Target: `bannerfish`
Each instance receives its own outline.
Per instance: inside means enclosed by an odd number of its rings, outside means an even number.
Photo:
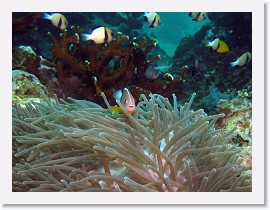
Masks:
[[[191,12],[190,11],[189,16],[193,18],[191,19],[194,21],[200,22],[206,19],[207,15],[207,12]]]
[[[116,100],[119,100],[123,107],[126,111],[132,114],[133,113],[136,111],[135,100],[131,93],[130,92],[127,88],[124,88],[124,90],[117,90],[113,95]],[[120,107],[116,106],[112,106],[108,108],[110,111],[115,112],[121,113],[121,111]]]
[[[244,54],[239,57],[236,61],[232,62],[230,62],[231,67],[237,66],[235,67],[241,67],[247,64],[251,59],[251,53],[249,52],[245,52]]]
[[[151,24],[150,25],[149,27],[152,28],[158,27],[161,23],[161,20],[159,14],[155,12],[145,12],[143,16],[145,21]]]
[[[52,24],[56,27],[60,28],[62,30],[66,29],[68,25],[68,22],[64,15],[63,15],[59,13],[54,13],[51,15],[47,13],[43,13],[42,16],[44,19],[48,19],[51,20]]]
[[[227,44],[222,40],[221,40],[218,38],[214,39],[211,43],[209,40],[205,46],[207,47],[211,47],[209,48],[219,53],[224,53],[229,52],[229,48]]]
[[[100,27],[95,29],[94,29],[91,34],[81,34],[81,37],[83,41],[93,40],[96,44],[110,43],[113,39],[114,33],[113,35],[113,31],[110,28],[106,27]]]
[[[157,79],[159,75],[159,71],[155,69],[152,65],[149,65],[146,69],[144,73],[143,74],[145,78],[149,80],[153,80]]]

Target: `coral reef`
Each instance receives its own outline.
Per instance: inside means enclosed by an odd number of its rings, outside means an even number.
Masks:
[[[141,43],[137,44],[135,37],[130,43],[128,36],[123,36],[122,33],[117,33],[116,38],[110,43],[106,45],[97,45],[88,40],[87,46],[83,47],[79,45],[79,36],[76,34],[70,37],[67,35],[67,31],[64,31],[59,42],[49,32],[49,36],[53,41],[52,53],[56,67],[58,80],[66,97],[68,96],[80,98],[86,98],[89,100],[94,100],[96,96],[100,96],[101,91],[104,91],[108,96],[112,96],[113,92],[118,89],[122,89],[135,77],[139,77],[146,67],[160,58],[157,56],[148,60],[147,57],[148,52],[156,45],[157,41],[155,40],[149,43],[146,42],[146,39],[142,39]],[[73,86],[77,88],[69,88]],[[108,97],[110,101],[112,98]]]
[[[233,97],[234,93],[229,93],[231,94],[225,93],[221,93],[214,84],[212,84],[209,89],[210,91],[209,95],[205,96],[202,100],[202,101],[205,106],[205,111],[208,113],[214,114],[215,112],[216,107],[220,101],[220,100],[227,101],[225,100],[229,100]],[[217,113],[221,113],[223,112],[219,112]]]
[[[49,100],[45,97],[46,103],[37,103],[33,102],[24,107],[18,104],[13,109],[13,181],[12,185],[13,191],[33,191],[38,192],[65,191],[92,191],[99,192],[104,191],[178,191],[182,192],[191,191],[197,192],[216,191],[251,191],[251,175],[245,172],[252,167],[241,164],[242,158],[237,157],[241,149],[230,144],[232,131],[222,132],[214,128],[216,122],[223,114],[207,116],[202,109],[193,112],[190,108],[195,96],[194,93],[188,103],[178,107],[175,94],[171,104],[167,98],[157,94],[153,94],[148,98],[142,94],[134,115],[130,114],[118,103],[124,114],[115,114],[93,102],[68,98],[69,102],[62,99]],[[104,94],[102,93],[104,99],[110,107]]]
[[[12,53],[12,69],[19,69],[25,71],[26,71],[37,76],[37,69],[40,65],[40,60],[42,59],[38,56],[36,54],[30,46],[21,46],[13,48]]]
[[[251,51],[251,13],[209,13],[210,23],[206,24],[193,36],[189,36],[181,40],[172,61],[160,47],[154,33],[142,31],[143,21],[141,13],[120,13],[64,13],[71,24],[80,22],[81,26],[74,26],[62,31],[52,25],[50,21],[40,18],[42,13],[13,13],[13,48],[12,63],[13,111],[12,161],[13,177],[12,187],[15,192],[36,191],[41,192],[60,191],[168,191],[191,192],[252,191],[252,129],[251,62],[241,68],[231,68],[229,62],[233,61],[246,51]],[[96,44],[92,41],[82,42],[80,34],[89,30],[89,26],[93,27],[106,26],[114,31],[114,38],[110,43]],[[126,112],[121,103],[113,98],[113,93],[127,86],[137,102],[136,112],[132,115]],[[229,45],[230,51],[222,54],[210,50],[204,45],[207,40],[212,40],[217,37]],[[112,112],[110,106],[116,104],[123,110],[119,113]],[[197,92],[197,100],[193,102],[195,96],[192,92]],[[185,99],[192,95],[188,104]],[[153,79],[152,73],[158,71]],[[191,110],[191,104],[196,111]],[[38,33],[31,32],[38,29]]]
[[[80,31],[83,31],[87,33],[92,29],[102,26],[106,26],[110,28],[114,31],[120,31],[124,34],[127,34],[131,37],[136,37],[140,39],[144,37],[153,39],[156,37],[149,37],[142,29],[143,21],[142,12],[119,12],[115,13],[109,12],[87,12],[78,13],[67,12],[63,13],[68,20],[70,26],[80,23]],[[32,18],[30,23],[32,27],[28,27],[21,33],[22,30],[13,30],[13,47],[20,45],[26,45],[35,46],[35,50],[37,54],[47,59],[51,60],[52,56],[50,52],[52,45],[48,38],[45,37],[49,30],[54,36],[58,36],[59,30],[51,30],[52,26],[50,22],[40,17],[41,17],[40,13],[29,13],[17,12],[13,14],[13,21],[16,22],[21,19],[28,19],[28,16]],[[158,61],[156,65],[167,65],[169,58],[165,51],[158,47],[154,51],[155,54],[160,54],[163,59]],[[37,30],[34,34],[31,29]],[[23,25],[18,24],[18,27]]]
[[[223,34],[223,38],[224,37],[228,38],[229,41],[232,46],[236,46],[239,48],[246,48],[248,43],[252,42],[251,30],[252,32],[252,24],[250,24],[252,21],[252,13],[250,12],[241,13],[233,12],[210,12],[212,13],[208,13],[208,16],[211,20],[214,26],[215,25],[216,26],[212,28],[213,35],[214,34],[218,36],[222,35],[222,34],[217,32],[221,30]]]
[[[128,36],[124,36],[119,31],[111,43],[104,45],[95,45],[92,41],[88,41],[84,46],[80,42],[79,34],[68,35],[68,31],[64,30],[58,41],[51,33],[47,33],[53,43],[52,49],[53,59],[53,63],[32,52],[23,50],[21,48],[29,49],[31,48],[22,46],[14,51],[13,68],[20,68],[37,76],[42,83],[47,87],[50,96],[57,94],[58,97],[64,98],[71,97],[79,99],[86,99],[102,103],[100,93],[103,92],[108,96],[108,100],[112,103],[114,102],[113,93],[115,90],[122,89],[127,86],[130,86],[130,89],[136,91],[135,96],[137,101],[140,94],[153,92],[161,94],[165,92],[165,96],[169,96],[173,93],[181,93],[181,89],[182,80],[177,79],[173,81],[168,81],[161,77],[154,81],[147,80],[143,75],[146,68],[153,63],[161,58],[159,55],[154,55],[150,52],[154,49],[157,44],[157,40],[148,40],[144,37],[139,41],[134,37],[130,42]],[[73,31],[81,32],[80,27],[72,27]]]
[[[232,143],[237,146],[240,146],[242,149],[239,155],[243,159],[242,164],[250,166],[252,165],[252,106],[252,93],[249,87],[249,90],[245,89],[238,91],[237,96],[229,100],[225,100],[221,99],[218,104],[216,108],[216,113],[224,113],[225,115],[219,119],[218,119],[216,127],[223,130],[228,131],[233,128],[235,128],[234,135],[233,133]],[[251,174],[251,171],[246,172]]]
[[[215,85],[220,92],[230,94],[239,90],[244,89],[251,85],[252,72],[251,63],[240,68],[231,68],[229,63],[235,60],[246,51],[252,51],[251,32],[251,13],[213,13],[211,18],[212,22],[203,26],[194,36],[189,36],[181,40],[179,45],[175,52],[173,59],[172,74],[178,76],[181,72],[181,67],[193,63],[194,59],[198,59],[200,64],[200,69],[193,77],[189,73],[183,84],[183,99],[189,96],[192,92],[196,92],[199,100],[198,101],[202,100],[206,95],[210,94],[210,89],[211,85]],[[208,39],[211,41],[217,37],[224,41],[228,44],[230,51],[224,54],[222,54],[209,50],[205,45]],[[194,104],[194,107],[201,108],[201,104]],[[239,23],[243,23],[240,26]]]
[[[115,90],[122,89],[127,86],[134,91],[138,91],[134,94],[137,101],[141,93],[149,94],[150,93],[165,94],[164,96],[169,97],[173,93],[181,96],[183,79],[177,78],[171,82],[166,80],[161,76],[154,81],[150,81],[143,77],[143,73],[148,66],[154,64],[155,67],[168,66],[168,70],[160,71],[161,74],[165,74],[169,69],[171,58],[167,56],[165,51],[158,46],[153,34],[150,39],[148,34],[140,30],[143,24],[142,13],[87,13],[72,15],[72,13],[64,13],[70,23],[81,21],[85,23],[80,26],[72,26],[59,35],[60,31],[55,28],[51,31],[50,29],[51,25],[50,21],[40,18],[42,13],[13,13],[14,27],[18,21],[23,20],[28,23],[33,24],[38,28],[38,33],[34,33],[28,28],[22,34],[18,30],[14,30],[13,37],[13,69],[19,69],[35,75],[48,90],[49,97],[55,95],[62,98],[72,97],[78,99],[86,99],[100,103],[104,103],[99,94],[103,91],[107,95],[109,102],[114,103],[112,95]],[[80,40],[80,34],[89,30],[89,23],[91,27],[103,25],[110,27],[115,31],[121,31],[130,35],[131,39],[121,33],[117,33],[113,42],[105,45],[96,45],[90,41],[86,43]],[[34,51],[30,50],[31,46],[35,46]],[[23,46],[24,42],[29,45]]]
[[[219,113],[223,113],[226,115],[218,121],[218,126],[227,130],[229,130],[235,127],[236,127],[234,142],[237,144],[242,145],[251,145],[252,141],[252,92],[245,89],[238,91],[238,96],[230,100],[220,100],[216,108],[216,112]]]
[[[22,104],[27,104],[30,100],[39,101],[40,101],[40,93],[47,94],[47,90],[45,86],[41,84],[37,77],[36,76],[20,70],[13,70],[12,73],[12,102],[14,103],[18,102]]]

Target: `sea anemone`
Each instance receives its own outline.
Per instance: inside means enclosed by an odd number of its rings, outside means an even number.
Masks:
[[[153,94],[148,97],[141,95],[140,100],[133,115],[125,111],[120,102],[117,102],[123,113],[113,113],[97,104],[89,101],[68,98],[69,102],[55,98],[54,100],[43,97],[47,102],[41,103],[32,102],[24,106],[17,104],[13,109],[13,191],[40,191],[44,192],[57,191],[160,191],[190,192],[247,191],[252,191],[251,175],[245,172],[252,168],[242,164],[242,160],[238,155],[240,149],[230,144],[232,131],[224,132],[215,129],[215,123],[223,114],[209,116],[201,109],[194,112],[190,108],[196,94],[193,94],[189,102],[180,107],[174,94],[172,104],[169,99],[157,94]],[[109,105],[103,93],[104,100]]]

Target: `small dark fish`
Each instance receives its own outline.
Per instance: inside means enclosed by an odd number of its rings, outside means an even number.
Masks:
[[[153,80],[157,79],[159,75],[159,71],[155,70],[153,66],[151,65],[149,66],[148,66],[143,74],[145,78],[149,80]]]
[[[194,64],[189,65],[188,68],[191,72],[192,77],[198,72],[200,68],[199,64],[199,60],[197,59],[195,59],[194,62]]]
[[[200,68],[199,64],[199,60],[197,59],[195,59],[194,64],[195,69],[197,72]]]

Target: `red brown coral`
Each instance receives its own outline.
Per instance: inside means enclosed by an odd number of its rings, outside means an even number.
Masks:
[[[158,81],[150,82],[145,79],[142,75],[146,67],[160,58],[159,54],[149,59],[148,54],[157,43],[157,40],[153,40],[149,42],[144,38],[139,42],[134,37],[130,42],[128,36],[125,36],[118,32],[114,40],[108,44],[97,45],[91,41],[86,42],[86,46],[82,46],[79,42],[79,37],[77,33],[69,37],[66,29],[61,35],[60,41],[53,37],[51,33],[47,33],[53,42],[52,53],[56,67],[58,80],[63,90],[64,96],[69,96],[79,98],[86,98],[89,100],[99,100],[101,91],[105,92],[111,102],[114,101],[112,94],[115,90],[124,88],[129,84],[156,92],[160,92],[166,88],[167,82],[165,81]],[[72,85],[75,81],[76,77],[76,85]]]
[[[26,67],[26,71],[36,75],[40,80],[48,89],[50,95],[56,94],[62,98],[71,97],[79,99],[86,99],[97,102],[103,103],[100,96],[102,91],[106,94],[111,104],[115,103],[113,96],[114,90],[122,89],[127,86],[131,88],[138,93],[134,93],[137,101],[140,93],[158,93],[166,96],[175,93],[181,93],[182,89],[181,86],[183,81],[178,79],[172,81],[168,81],[163,78],[152,81],[147,80],[144,76],[145,69],[153,63],[161,58],[159,55],[150,55],[149,52],[157,45],[157,40],[148,41],[146,38],[142,38],[140,41],[135,38],[129,41],[129,37],[118,32],[112,42],[105,44],[96,44],[90,40],[84,43],[80,43],[80,38],[78,33],[74,33],[73,35],[69,35],[66,29],[60,35],[60,39],[55,38],[49,31],[48,35],[53,43],[51,50],[53,57],[52,63],[47,64],[43,64],[44,59],[35,55],[21,55],[22,59],[13,59],[16,61],[19,60],[19,64],[14,62],[14,66],[22,66],[28,64],[32,67]],[[14,58],[19,54],[14,53]],[[32,63],[33,59],[37,63]],[[31,60],[28,59],[30,56]]]

